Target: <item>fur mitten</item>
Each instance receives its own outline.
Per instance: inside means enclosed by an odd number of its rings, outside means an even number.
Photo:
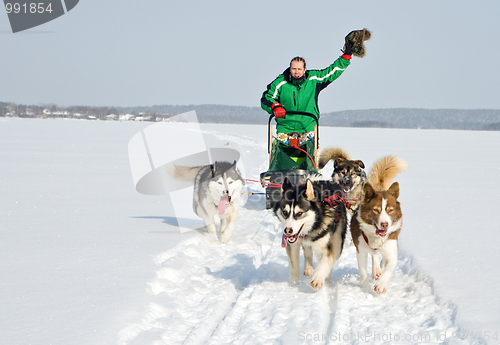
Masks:
[[[352,49],[351,47],[352,54],[356,56],[361,58],[365,56],[365,52],[364,41],[368,40],[371,36],[371,32],[365,28],[361,30],[356,30],[349,33],[345,38],[346,46],[352,43]]]

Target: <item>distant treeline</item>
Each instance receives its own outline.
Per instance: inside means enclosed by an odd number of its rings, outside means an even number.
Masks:
[[[500,130],[500,110],[490,109],[476,109],[472,110],[460,109],[429,109],[407,108],[386,109],[350,110],[326,113],[321,114],[320,126],[346,127],[404,128],[475,130]],[[209,123],[258,124],[268,124],[269,115],[259,107],[253,107],[218,105],[163,105],[128,107],[97,107],[83,106],[59,107],[55,105],[45,105],[31,106],[0,102],[0,116],[11,114],[22,117],[36,117],[45,107],[52,111],[65,111],[71,113],[77,112],[86,115],[94,115],[98,118],[105,119],[107,115],[112,114],[120,115],[125,114],[145,114],[150,116],[153,121],[166,118],[186,112],[195,110],[200,122]]]
[[[428,129],[488,130],[500,130],[500,110],[484,109],[471,110],[461,109],[428,109],[406,108],[388,109],[350,110],[322,114],[320,120],[320,126],[345,127],[358,127]],[[157,105],[150,107],[120,108],[126,112],[134,111],[167,113],[175,115],[195,109],[200,122],[217,123],[262,124],[267,124],[269,115],[259,107],[251,107],[216,105],[190,105],[186,106]]]
[[[429,109],[407,108],[397,108],[393,109],[382,109],[358,110],[334,112],[326,114],[321,125],[347,127],[411,128],[432,129],[478,130],[500,130],[500,110],[486,109],[476,109],[472,110],[462,109]]]

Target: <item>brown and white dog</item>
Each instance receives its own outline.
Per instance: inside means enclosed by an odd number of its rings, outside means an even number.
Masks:
[[[366,182],[366,174],[363,169],[365,168],[364,163],[360,160],[352,160],[349,154],[341,148],[327,148],[321,152],[318,165],[319,169],[323,169],[326,164],[331,160],[334,161],[334,170],[331,177],[334,182],[340,185],[344,194],[344,197],[348,203],[347,209],[352,215],[357,209],[359,205],[362,193],[364,183]]]
[[[392,182],[397,174],[406,170],[408,166],[406,162],[396,156],[386,156],[376,161],[369,174],[368,179],[363,188],[363,194],[360,206],[356,215],[352,217],[350,228],[353,241],[357,251],[357,258],[360,277],[360,284],[362,288],[368,288],[367,261],[368,254],[372,255],[372,278],[377,281],[374,287],[375,292],[379,294],[385,293],[390,279],[397,263],[398,243],[398,237],[402,229],[403,217],[400,204],[398,200],[399,194],[399,182]],[[382,257],[382,270],[379,261],[379,253]]]

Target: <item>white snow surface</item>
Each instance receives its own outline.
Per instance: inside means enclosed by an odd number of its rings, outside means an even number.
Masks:
[[[305,276],[297,287],[288,283],[288,260],[281,243],[281,228],[271,211],[265,209],[264,196],[249,196],[239,213],[234,237],[223,246],[203,231],[179,232],[169,196],[148,196],[137,193],[132,180],[127,150],[128,140],[151,123],[62,120],[4,119],[0,120],[0,336],[0,344],[361,344],[469,344],[498,343],[500,320],[500,292],[498,217],[500,186],[500,132],[382,129],[320,128],[321,147],[342,146],[353,158],[363,160],[368,169],[379,156],[396,154],[409,162],[409,169],[395,179],[400,182],[404,225],[399,240],[398,264],[385,295],[375,295],[372,280],[368,291],[360,289],[355,250],[348,239],[342,255],[335,266],[330,285],[318,291],[311,289]],[[208,147],[238,148],[245,178],[256,179],[267,167],[266,126],[200,124]],[[182,150],[189,145],[189,138],[179,134],[183,124],[172,124],[172,135],[178,135],[179,146],[165,150]],[[248,191],[263,192],[259,184],[248,182]],[[328,178],[332,168],[330,163],[323,172]]]

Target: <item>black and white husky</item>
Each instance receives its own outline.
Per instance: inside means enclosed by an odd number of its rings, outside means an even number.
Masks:
[[[212,235],[219,238],[220,243],[226,243],[231,237],[235,228],[235,223],[240,203],[240,199],[245,182],[236,166],[236,160],[232,163],[226,162],[216,162],[210,165],[192,167],[178,166],[170,163],[167,167],[168,173],[173,177],[180,180],[194,182],[193,209],[196,214],[204,220],[208,232]],[[218,234],[214,221],[215,215],[219,215],[221,222]]]
[[[282,186],[282,200],[275,205],[274,212],[283,226],[282,245],[286,249],[289,260],[290,275],[291,283],[296,284],[300,282],[300,246],[304,252],[304,275],[311,277],[310,284],[313,288],[318,289],[322,288],[325,282],[329,283],[333,266],[342,253],[347,227],[346,207],[341,198],[342,191],[339,185],[330,181],[313,181],[309,179],[304,183],[293,186],[286,177]],[[316,270],[313,266],[313,251],[316,255],[318,260]]]

